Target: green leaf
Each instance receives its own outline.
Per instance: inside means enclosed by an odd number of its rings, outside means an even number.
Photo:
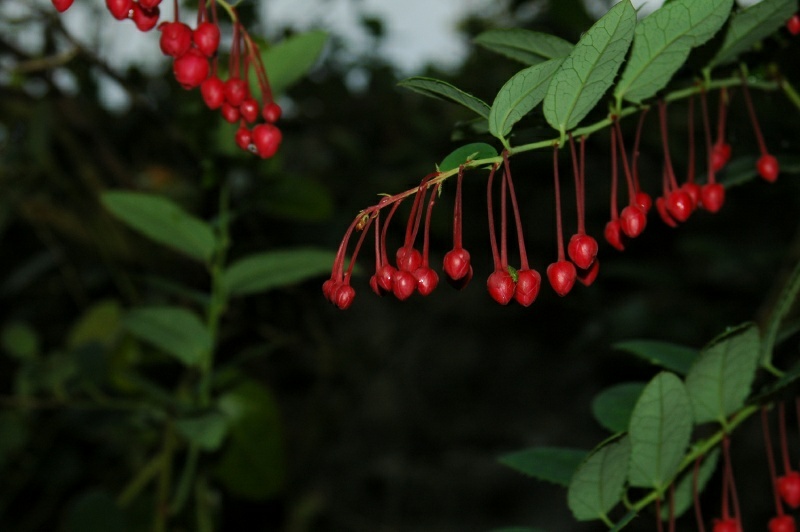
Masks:
[[[502,140],[511,132],[513,126],[540,103],[545,95],[550,81],[554,73],[562,63],[564,59],[559,58],[547,61],[525,69],[512,76],[503,86],[498,93],[493,103],[489,116],[489,132]]]
[[[451,84],[437,79],[425,77],[411,77],[398,83],[399,86],[404,87],[429,97],[448,100],[468,108],[484,118],[488,118],[490,110],[488,104],[476,97],[457,88]]]
[[[98,343],[109,347],[118,333],[121,320],[122,310],[118,301],[111,299],[98,301],[82,314],[70,330],[67,341],[67,345],[71,350],[87,344]]]
[[[798,262],[781,291],[777,300],[772,309],[765,331],[761,360],[762,364],[771,364],[773,351],[781,324],[794,305],[800,292],[800,262]]]
[[[39,338],[36,332],[30,324],[20,321],[14,321],[5,325],[0,336],[0,341],[5,352],[20,361],[28,361],[36,359],[39,354],[40,350]]]
[[[269,251],[251,255],[239,260],[228,267],[223,274],[223,281],[230,296],[240,296],[264,292],[277,288],[299,283],[311,278],[329,273],[335,258],[335,253],[329,250],[309,248],[290,249]]]
[[[315,30],[292,36],[262,52],[263,60],[273,95],[278,95],[283,93],[292,85],[304,77],[316,63],[328,39],[327,33],[320,30]],[[259,89],[254,92],[255,95],[261,93]]]
[[[464,164],[470,161],[484,159],[498,156],[496,149],[491,145],[484,143],[471,143],[458,148],[445,157],[442,162],[438,165],[438,170],[443,172],[455,169]]]
[[[721,47],[709,64],[710,68],[734,61],[740,54],[749,50],[755,43],[772,34],[779,28],[784,25],[797,9],[797,0],[765,0],[746,9],[734,13],[731,19]]]
[[[693,468],[685,472],[678,481],[674,493],[674,517],[677,518],[684,514],[687,510],[693,506],[694,500],[693,494],[694,478],[694,469]],[[717,447],[703,460],[697,475],[697,492],[701,494],[716,468],[720,452]],[[669,505],[662,505],[661,516],[663,520],[669,520],[670,516],[670,512]]]
[[[725,426],[728,417],[744,405],[745,400],[748,396],[757,370],[760,353],[760,342],[758,329],[753,324],[746,324],[725,333],[713,341],[702,351],[686,377],[686,388],[690,398],[696,423],[716,421]]]
[[[177,420],[175,425],[177,429],[188,441],[193,443],[203,450],[211,452],[219,449],[225,438],[228,432],[228,418],[219,412],[210,412],[199,416],[183,418]]]
[[[616,343],[612,346],[616,349],[629,352],[654,364],[679,374],[684,375],[689,371],[698,354],[696,349],[691,348],[667,342],[644,340],[631,340]]]
[[[567,56],[573,48],[573,44],[557,36],[518,28],[509,29],[495,29],[482,32],[474,39],[475,43],[487,49],[528,65],[535,65],[544,61]]]
[[[675,73],[685,62],[692,48],[705,43],[719,30],[727,19],[734,0],[705,0],[701,3],[694,0],[677,0],[657,10],[640,22],[636,28],[630,57],[614,93],[618,100],[624,99],[637,103],[652,96],[666,85]]]
[[[187,366],[198,366],[205,362],[211,351],[212,343],[209,332],[197,316],[184,308],[163,306],[158,306],[133,309],[123,318],[123,325],[134,336],[155,346],[176,358]]]
[[[596,396],[592,402],[592,411],[595,418],[601,425],[614,433],[627,431],[631,415],[637,401],[645,387],[645,383],[631,382],[616,385],[605,390]]]
[[[116,217],[137,231],[157,242],[172,248],[200,261],[208,263],[215,249],[215,240],[214,233],[209,225],[189,214],[173,202],[163,197],[145,193],[125,191],[111,191],[102,194],[101,199],[104,206]]]
[[[629,0],[624,0],[613,7],[586,32],[555,74],[549,86],[544,102],[544,114],[549,124],[563,135],[566,131],[575,127],[597,103],[611,85],[630,45],[636,23],[636,13]]]
[[[220,480],[231,493],[251,500],[264,500],[278,493],[282,486],[284,477],[284,459],[282,426],[277,405],[271,393],[256,381],[246,380],[229,392],[221,396],[218,402],[218,408],[227,417],[230,429],[229,440],[223,451],[215,473]]]
[[[631,457],[629,475],[629,483],[635,487],[654,488],[661,492],[665,490],[678,470],[680,463],[689,444],[693,425],[692,408],[686,389],[682,381],[672,373],[662,372],[650,381],[639,398],[632,414],[629,429],[631,444]]]
[[[535,447],[507,454],[498,458],[499,462],[519,472],[541,480],[564,486],[568,486],[571,478],[580,464],[587,457],[587,451],[578,449],[549,447]]]
[[[568,492],[568,505],[575,518],[580,521],[605,518],[608,512],[615,507],[621,498],[626,477],[631,450],[630,440],[626,437],[622,437],[619,441],[605,445],[598,450],[592,453],[576,472],[569,485]]]

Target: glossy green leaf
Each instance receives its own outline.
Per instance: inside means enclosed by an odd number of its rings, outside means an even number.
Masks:
[[[181,307],[156,306],[133,309],[123,318],[123,325],[132,335],[155,346],[176,358],[187,366],[197,366],[203,363],[210,354],[212,343],[210,335],[205,326],[196,315]]]
[[[230,429],[228,441],[223,450],[215,474],[226,488],[232,493],[251,500],[264,500],[278,493],[282,486],[285,474],[282,424],[277,405],[271,393],[263,386],[257,382],[248,380],[241,383],[234,389],[222,395],[218,402],[218,408],[227,418]]]
[[[457,88],[451,84],[437,79],[425,77],[411,77],[398,83],[399,86],[409,89],[429,97],[448,100],[461,105],[473,111],[484,118],[489,118],[490,107],[482,100],[472,95]]]
[[[262,53],[263,60],[272,92],[277,95],[284,93],[289,87],[305,77],[317,61],[328,39],[327,33],[320,30],[315,30],[292,36],[275,45],[271,46]],[[253,93],[260,94],[260,89]]]
[[[269,251],[256,254],[243,258],[229,266],[223,274],[223,281],[230,296],[237,296],[248,295],[262,292],[299,283],[314,277],[329,274],[336,254],[329,250],[309,248],[290,249]]]
[[[646,340],[631,340],[616,343],[612,346],[616,349],[631,353],[652,363],[679,374],[684,375],[688,372],[698,355],[698,350],[684,346],[667,342]]]
[[[692,508],[694,501],[693,495],[694,477],[694,468],[690,468],[678,479],[674,492],[674,517],[677,518],[684,514],[688,509]],[[715,448],[708,456],[703,459],[697,474],[697,492],[701,494],[707,483],[716,469],[720,453],[719,448]],[[662,504],[661,516],[663,520],[668,520],[670,516],[669,504]]]
[[[554,72],[562,65],[563,59],[559,58],[547,61],[525,69],[512,76],[503,86],[498,93],[493,103],[489,116],[489,130],[492,135],[501,139],[505,138],[511,131],[513,126],[540,103],[544,97]]]
[[[630,57],[613,94],[618,100],[623,98],[636,103],[652,96],[666,85],[674,74],[685,62],[692,48],[705,43],[719,30],[727,19],[734,0],[705,0],[701,3],[694,0],[677,0],[657,10],[640,22],[636,28]]]
[[[660,491],[665,490],[678,470],[680,463],[689,444],[693,425],[692,407],[685,387],[682,381],[672,373],[662,372],[649,382],[639,399],[631,416],[629,431],[631,442],[631,457],[629,475],[629,483],[635,487],[655,488]]]
[[[614,6],[585,33],[553,77],[544,100],[544,114],[549,124],[564,135],[567,130],[574,128],[598,102],[613,83],[615,76],[624,59],[631,42],[636,24],[636,13],[629,0],[624,0]]]
[[[471,143],[458,148],[445,157],[442,162],[438,165],[438,170],[443,172],[455,169],[461,165],[471,161],[494,157],[498,156],[496,149],[491,145],[484,143]]]
[[[632,382],[615,385],[603,391],[592,400],[592,411],[595,418],[601,425],[614,433],[627,431],[631,415],[638,399],[645,387],[645,383]]]
[[[580,521],[603,518],[620,502],[626,478],[631,450],[630,441],[626,436],[617,441],[606,445],[592,453],[589,457],[577,470],[569,485],[568,492],[568,505],[575,518]]]
[[[729,416],[744,405],[745,400],[748,396],[757,370],[760,353],[760,341],[758,329],[750,323],[727,332],[716,339],[702,351],[686,377],[686,388],[690,397],[696,423],[717,421],[724,425]]]
[[[518,28],[510,29],[494,29],[483,32],[474,39],[475,43],[487,49],[528,65],[534,65],[552,59],[568,56],[574,44],[554,35]]]
[[[200,448],[207,451],[215,451],[221,446],[228,432],[228,420],[226,416],[218,412],[209,412],[203,415],[178,419],[175,424],[178,431],[190,442],[194,443]]]
[[[797,11],[797,0],[764,0],[746,9],[734,13],[730,20],[722,45],[708,66],[712,67],[722,65],[734,61],[741,54],[751,49],[754,44],[775,32],[779,28]]]
[[[499,462],[515,470],[532,477],[545,481],[564,486],[568,486],[571,479],[578,467],[585,459],[588,454],[586,450],[551,447],[535,447],[507,454],[500,457]]]
[[[189,214],[178,205],[163,197],[145,193],[125,191],[113,191],[103,193],[101,199],[104,206],[116,217],[137,231],[157,242],[172,248],[200,261],[208,263],[213,253],[215,246],[214,232],[208,224]]]

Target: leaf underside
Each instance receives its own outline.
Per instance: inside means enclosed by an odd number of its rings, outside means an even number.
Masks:
[[[531,66],[548,60],[567,56],[571,51],[573,44],[557,36],[519,28],[496,29],[483,32],[474,39],[475,43],[489,50]]]
[[[490,106],[480,99],[456,87],[449,83],[437,79],[425,77],[412,77],[397,83],[400,86],[430,97],[447,100],[461,105],[471,110],[484,118],[489,118]]]

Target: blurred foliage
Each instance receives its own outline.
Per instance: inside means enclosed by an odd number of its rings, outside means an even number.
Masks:
[[[762,317],[799,254],[800,185],[789,175],[770,186],[750,180],[730,190],[725,208],[716,216],[698,215],[676,231],[654,223],[623,255],[602,247],[603,268],[596,284],[562,299],[548,292],[529,309],[497,307],[487,296],[482,281],[490,272],[483,179],[468,173],[464,186],[464,246],[474,250],[475,281],[458,294],[444,285],[429,298],[400,303],[371,296],[364,275],[353,281],[359,296],[350,311],[341,313],[323,301],[317,280],[250,295],[245,287],[220,320],[214,407],[196,409],[187,401],[199,376],[138,337],[126,322],[129,308],[175,306],[198,309],[207,304],[209,276],[203,265],[143,237],[112,216],[99,200],[105,191],[125,189],[160,195],[217,229],[220,186],[231,187],[229,263],[263,252],[295,247],[335,249],[352,216],[382,193],[410,188],[464,141],[493,141],[470,130],[465,110],[396,88],[400,75],[374,52],[348,59],[332,35],[323,62],[288,93],[283,145],[276,159],[262,162],[233,148],[231,127],[163,75],[113,71],[80,46],[64,64],[35,68],[41,59],[57,57],[64,29],[55,14],[44,10],[35,20],[3,21],[21,31],[43,31],[45,48],[33,57],[0,35],[0,60],[11,67],[0,83],[0,230],[5,250],[0,256],[0,376],[0,522],[6,530],[149,530],[163,490],[178,491],[194,444],[200,450],[192,501],[171,518],[175,530],[196,530],[198,519],[224,530],[478,530],[520,522],[552,530],[594,530],[572,522],[563,490],[531,481],[497,464],[495,457],[536,443],[589,449],[605,432],[591,417],[591,397],[611,384],[649,379],[651,367],[610,348],[613,343],[632,338],[664,340],[698,348],[728,325]],[[550,156],[533,154],[513,160],[531,262],[542,271],[556,253]],[[591,22],[580,1],[511,1],[492,18],[470,18],[461,25],[467,39],[489,28],[521,24],[575,41]],[[419,72],[447,80],[488,102],[520,65],[476,47],[458,72]],[[587,146],[587,229],[597,235],[607,219],[608,138],[601,132]],[[782,95],[757,94],[757,106],[767,142],[779,156],[798,153],[797,126],[786,118]],[[433,220],[432,260],[436,265],[449,247],[452,187],[446,186]],[[735,157],[752,157],[757,151],[743,107],[736,105],[728,121]],[[132,108],[115,113],[99,105],[98,74],[112,75],[132,98]],[[644,186],[658,186],[660,138],[646,131],[641,161]],[[763,471],[757,436],[734,446],[742,470]],[[767,47],[752,58],[754,67],[797,57],[798,40],[780,49]],[[541,139],[543,121],[525,119],[519,139]],[[365,75],[366,86],[352,91],[345,80],[356,69]],[[385,33],[380,20],[363,19],[376,42]],[[59,70],[71,74],[77,90],[66,90],[56,81]],[[674,142],[678,171],[685,171],[680,143]],[[389,236],[393,250],[402,237],[399,223]],[[680,132],[683,109],[674,109],[673,127]],[[776,362],[797,349],[786,343]],[[783,70],[799,85],[798,70]],[[770,500],[750,501],[768,510]],[[567,218],[575,207],[565,200]]]

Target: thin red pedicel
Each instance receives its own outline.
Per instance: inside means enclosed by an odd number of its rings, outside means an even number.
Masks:
[[[584,199],[585,191],[584,179],[585,163],[585,139],[581,136],[581,161],[578,161],[574,140],[571,133],[569,139],[576,193],[577,231],[570,239],[568,246],[568,255],[575,265],[582,270],[588,270],[594,263],[598,249],[596,240],[585,233],[585,203]],[[587,280],[583,276],[582,281]]]
[[[621,229],[618,214],[617,194],[618,184],[618,172],[617,155],[616,136],[612,128],[610,140],[611,150],[611,183],[610,206],[610,220],[606,225],[604,232],[604,236],[606,240],[611,246],[620,251],[624,251],[624,245],[622,241]]]
[[[577,272],[575,266],[572,262],[566,260],[563,241],[563,235],[561,205],[558,165],[558,145],[554,143],[553,150],[553,163],[557,233],[558,255],[558,261],[549,265],[546,271],[548,279],[551,285],[558,295],[563,297],[572,289],[577,277]]]
[[[640,142],[643,130],[644,121],[648,112],[649,108],[644,108],[640,113],[639,119],[637,125],[632,155],[631,164],[635,189],[635,202],[646,215],[652,207],[652,200],[649,194],[643,191],[640,183],[638,162],[640,151]]]
[[[619,152],[621,156],[628,189],[629,202],[620,214],[620,226],[624,234],[630,238],[634,238],[640,235],[644,230],[646,226],[646,213],[637,205],[635,197],[635,188],[632,175],[624,145],[624,141],[620,124],[615,120],[611,130],[616,130]]]
[[[761,410],[762,431],[765,442],[765,446],[774,501],[777,516],[782,516],[784,512],[779,495],[777,485],[777,475],[773,449],[769,425],[768,415],[766,405]]]
[[[515,288],[514,280],[507,267],[504,267],[499,254],[496,239],[492,195],[492,185],[494,176],[498,166],[494,165],[492,168],[487,185],[487,210],[489,222],[489,232],[495,268],[493,272],[487,279],[487,288],[490,295],[494,300],[503,305],[507,305],[514,296]]]
[[[695,515],[698,531],[699,532],[705,532],[704,521],[699,497],[698,482],[699,473],[702,457],[699,457],[695,459],[693,471],[692,484],[692,495],[694,503]]]
[[[694,107],[694,96],[690,96],[688,104],[687,117],[688,158],[687,165],[687,177],[680,189],[687,193],[691,200],[693,209],[697,208],[701,200],[701,187],[695,183],[696,160]]]
[[[514,299],[520,304],[527,307],[533,303],[538,295],[541,283],[541,275],[535,270],[530,269],[524,240],[523,229],[509,162],[507,152],[503,152],[503,156],[506,176],[514,214],[518,243],[518,248],[520,256],[520,268],[516,273],[516,284],[514,294]]]
[[[711,140],[710,122],[708,114],[706,92],[701,90],[701,100],[705,142],[706,147],[708,176],[707,182],[701,189],[701,197],[700,206],[711,213],[715,213],[719,211],[724,203],[725,195],[725,190],[722,185],[716,182],[715,175],[716,170],[714,159],[714,151],[717,147],[712,147]]]
[[[688,194],[680,189],[677,183],[671,159],[668,140],[668,134],[666,110],[666,104],[663,99],[658,102],[659,108],[659,118],[662,140],[662,146],[664,154],[664,163],[667,176],[669,192],[665,194],[664,200],[666,204],[666,208],[672,218],[679,222],[685,222],[691,214],[692,210],[691,199]]]
[[[468,284],[472,277],[472,269],[470,255],[462,246],[462,221],[463,217],[462,210],[462,185],[464,173],[464,168],[461,164],[458,171],[454,211],[453,230],[453,247],[445,256],[443,262],[443,269],[446,275],[448,282],[457,289],[462,289]]]
[[[768,152],[749,92],[746,76],[742,74],[742,87],[749,115],[758,144],[761,155],[757,162],[757,169],[762,178],[769,182],[775,182],[779,174],[779,165],[777,159]]]

